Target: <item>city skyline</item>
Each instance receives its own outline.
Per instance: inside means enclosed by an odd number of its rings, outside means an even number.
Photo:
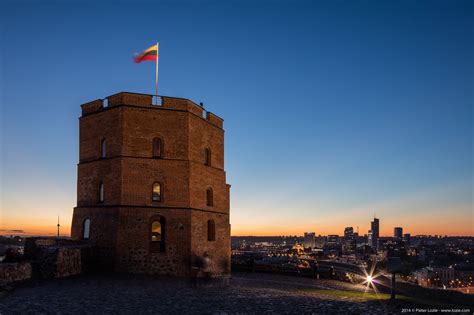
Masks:
[[[360,237],[367,237],[370,235],[371,229],[370,229],[372,222],[369,222],[369,229],[364,231],[359,226],[345,225],[343,231],[330,230],[332,233],[319,233],[313,229],[309,229],[301,233],[275,234],[262,233],[248,234],[240,234],[242,235],[232,234],[231,236],[241,237],[244,236],[260,236],[264,237],[269,236],[290,236],[305,237],[307,233],[313,234],[317,237],[322,236],[336,235],[344,237],[348,229],[351,229],[352,233],[356,233]],[[0,230],[0,235],[6,236],[11,235],[50,235],[50,236],[58,234],[57,225],[60,223],[58,218],[54,228],[54,233],[49,227],[42,230],[24,231],[26,230],[14,229],[10,230],[4,229]],[[430,233],[413,234],[405,229],[404,227],[396,226],[392,227],[392,234],[388,233],[389,228],[388,227],[383,230],[388,232],[379,236],[379,238],[398,238],[394,235],[394,231],[398,229],[402,229],[402,236],[407,234],[413,237],[422,236],[438,236],[442,237],[446,236],[463,237],[465,236],[472,237],[471,235],[454,235]],[[64,228],[61,223],[59,236],[69,236],[70,226],[66,225]],[[373,220],[377,219],[380,225],[380,218],[373,217]],[[67,231],[65,232],[61,228]]]
[[[73,208],[76,204],[76,165],[78,161],[78,122],[80,104],[122,91],[154,93],[154,64],[133,64],[132,54],[160,41],[160,94],[188,98],[225,118],[225,166],[231,189],[231,235],[299,235],[312,230],[318,235],[342,234],[346,226],[359,227],[361,235],[367,234],[374,212],[380,220],[380,237],[392,236],[396,226],[413,235],[474,236],[473,197],[473,57],[472,2],[408,1],[365,4],[361,2],[344,3],[300,1],[297,5],[284,1],[255,4],[244,1],[238,5],[208,1],[198,4],[150,4],[150,8],[139,8],[129,4],[89,3],[85,5],[70,3],[41,4],[32,2],[13,3],[8,1],[1,4],[2,49],[1,56],[0,234],[11,234],[9,230],[23,230],[28,234],[55,235],[58,214],[61,222],[61,234],[69,235]]]

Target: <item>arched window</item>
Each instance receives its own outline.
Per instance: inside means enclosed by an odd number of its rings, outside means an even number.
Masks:
[[[104,202],[104,185],[102,181],[101,181],[99,185],[99,202]]]
[[[159,182],[155,182],[153,185],[152,194],[152,201],[155,202],[160,202],[162,198],[161,197],[161,184]]]
[[[166,221],[164,217],[161,216],[152,218],[151,222],[150,231],[150,250],[153,252],[164,252],[166,248],[165,243],[165,231]]]
[[[102,158],[106,158],[106,153],[107,147],[105,138],[104,137],[101,141],[100,152],[100,157]]]
[[[206,202],[207,206],[213,206],[213,192],[211,188],[208,188],[206,191]]]
[[[208,220],[207,223],[207,229],[208,241],[215,241],[215,221],[213,220]]]
[[[90,226],[91,220],[88,218],[87,217],[84,221],[83,226],[83,239],[89,239],[90,231]]]
[[[211,152],[209,148],[206,148],[204,151],[204,164],[208,166],[212,165],[211,164]]]
[[[159,138],[154,138],[153,141],[153,158],[161,158],[162,156],[162,140]]]

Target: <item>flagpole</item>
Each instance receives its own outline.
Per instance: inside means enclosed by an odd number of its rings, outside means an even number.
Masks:
[[[159,42],[157,42],[157,51],[156,68],[156,103],[158,106],[158,66],[159,50]]]

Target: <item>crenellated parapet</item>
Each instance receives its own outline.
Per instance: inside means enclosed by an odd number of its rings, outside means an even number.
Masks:
[[[187,99],[164,96],[159,96],[158,101],[159,105],[156,105],[154,101],[157,97],[147,94],[121,92],[116,94],[109,96],[104,99],[98,99],[81,105],[82,111],[82,116],[88,115],[115,107],[124,106],[141,107],[159,109],[164,109],[181,111],[185,111],[193,114],[220,128],[223,128],[223,119],[212,113],[207,111],[201,106]]]
[[[82,112],[82,116],[83,116],[97,112],[103,109],[103,101],[102,99],[98,99],[81,105]]]
[[[223,128],[223,119],[216,115],[210,112],[206,112],[206,120],[215,125],[218,127]]]

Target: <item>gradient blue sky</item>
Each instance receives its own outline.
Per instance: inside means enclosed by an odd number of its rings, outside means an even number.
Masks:
[[[381,219],[382,234],[391,235],[394,226],[402,226],[413,234],[474,235],[473,200],[473,75],[474,7],[472,1],[144,1],[140,2],[32,1],[4,1],[0,4],[1,102],[1,198],[0,229],[23,229],[30,233],[55,232],[56,215],[60,214],[67,234],[76,200],[76,164],[78,160],[78,120],[81,103],[123,91],[154,93],[154,63],[132,63],[132,55],[160,40],[160,94],[193,99],[225,119],[226,141],[226,169],[231,189],[231,222],[234,235],[299,234],[315,230],[317,234],[342,233],[345,226],[359,226],[361,234],[366,233],[374,213]]]

